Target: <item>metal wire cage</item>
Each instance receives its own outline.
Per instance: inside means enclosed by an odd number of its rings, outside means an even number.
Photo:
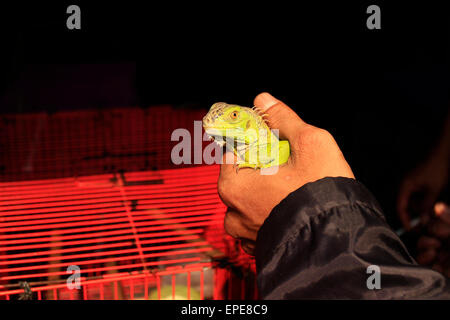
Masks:
[[[164,120],[167,124],[159,127],[163,133],[155,134],[153,139],[144,138],[149,132],[143,124],[161,110],[147,110],[135,109],[135,115],[131,110],[113,126],[123,131],[116,139],[95,136],[92,131],[82,131],[68,138],[59,132],[52,134],[51,127],[64,128],[56,122],[63,118],[67,119],[70,115],[53,115],[38,131],[42,133],[33,143],[24,143],[22,147],[6,144],[12,154],[2,162],[12,166],[15,170],[6,170],[2,176],[4,181],[0,183],[0,299],[85,299],[257,299],[255,268],[253,258],[244,253],[234,239],[226,235],[223,228],[223,220],[226,208],[217,195],[218,166],[189,166],[181,168],[158,168],[158,163],[167,166],[169,148],[161,147],[163,140],[170,136],[170,128],[187,126],[194,116],[185,117],[177,110],[177,117]],[[91,155],[105,154],[105,150],[115,150],[119,157],[96,158]],[[9,127],[7,133],[17,141],[22,131]],[[75,163],[77,159],[89,159],[90,166],[66,166]],[[49,179],[48,168],[53,162],[57,178]],[[143,163],[149,152],[157,151],[153,162]],[[84,118],[86,128],[95,121],[92,113]],[[22,162],[34,165],[34,170],[18,170],[24,166]],[[18,155],[14,167],[10,160],[14,154]],[[17,152],[13,148],[26,148],[27,152]],[[115,166],[101,166],[107,160]],[[87,175],[93,167],[98,174]],[[102,111],[108,120],[115,117]],[[125,144],[124,134],[130,142],[128,148]],[[30,154],[36,158],[35,162],[29,160]],[[113,114],[125,114],[114,109]],[[136,171],[144,163],[147,167]],[[63,150],[58,150],[58,145],[63,145]]]

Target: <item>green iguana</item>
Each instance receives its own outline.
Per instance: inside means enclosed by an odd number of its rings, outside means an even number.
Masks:
[[[207,135],[213,140],[221,146],[226,145],[238,158],[236,165],[238,170],[239,168],[250,167],[255,169],[281,165],[287,162],[290,154],[290,148],[288,140],[279,141],[277,136],[270,130],[264,118],[266,115],[261,112],[261,110],[255,107],[251,108],[229,104],[223,102],[219,102],[212,105],[209,111],[203,119],[203,126]],[[279,146],[276,150],[272,146]]]

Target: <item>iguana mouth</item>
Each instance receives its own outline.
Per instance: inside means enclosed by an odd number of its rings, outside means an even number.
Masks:
[[[211,127],[203,126],[203,127],[205,131],[206,132],[210,135],[217,135],[215,136],[219,135],[214,133],[218,133],[221,131],[219,130],[215,127]]]
[[[206,130],[209,128],[205,128],[205,130],[208,136],[210,141],[213,141],[218,144],[218,145],[223,147],[226,143],[226,140],[219,131],[212,131]],[[215,140],[219,137],[221,137],[221,139]],[[218,134],[215,134],[216,133]]]

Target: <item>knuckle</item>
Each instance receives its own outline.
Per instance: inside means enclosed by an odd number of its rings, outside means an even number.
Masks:
[[[234,224],[235,226],[235,218],[231,213],[227,213],[224,219],[224,226],[225,232],[234,238],[236,238],[235,229]]]
[[[282,106],[279,102],[271,107],[265,112],[269,117],[270,123],[270,127],[273,128],[279,128],[282,117],[280,115],[281,112],[284,111]]]
[[[336,144],[333,137],[327,130],[308,125],[302,130],[300,139],[298,139],[298,149],[312,148],[329,147]]]
[[[326,144],[331,142],[334,140],[332,135],[327,130],[319,128],[314,128],[310,130],[308,130],[308,132],[305,138],[308,139],[316,144]]]
[[[265,112],[269,117],[271,124],[279,124],[287,119],[289,119],[289,121],[296,121],[301,120],[297,113],[281,101],[278,101],[278,102],[265,111]]]
[[[232,189],[231,187],[230,189],[230,184],[228,180],[227,179],[219,178],[218,185],[218,192],[220,197],[224,199],[229,199],[230,197],[230,192]]]
[[[241,177],[232,177],[228,176],[220,175],[218,180],[217,189],[219,196],[226,205],[230,207],[235,207],[242,201],[244,194],[245,186],[244,182]]]

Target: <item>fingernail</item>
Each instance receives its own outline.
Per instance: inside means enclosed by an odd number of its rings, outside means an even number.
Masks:
[[[258,97],[258,106],[260,108],[264,111],[268,109],[274,105],[279,102],[279,101],[270,94],[266,92],[262,92]]]
[[[440,202],[439,202],[435,204],[434,208],[436,216],[440,216],[446,209],[446,207],[444,203]]]

